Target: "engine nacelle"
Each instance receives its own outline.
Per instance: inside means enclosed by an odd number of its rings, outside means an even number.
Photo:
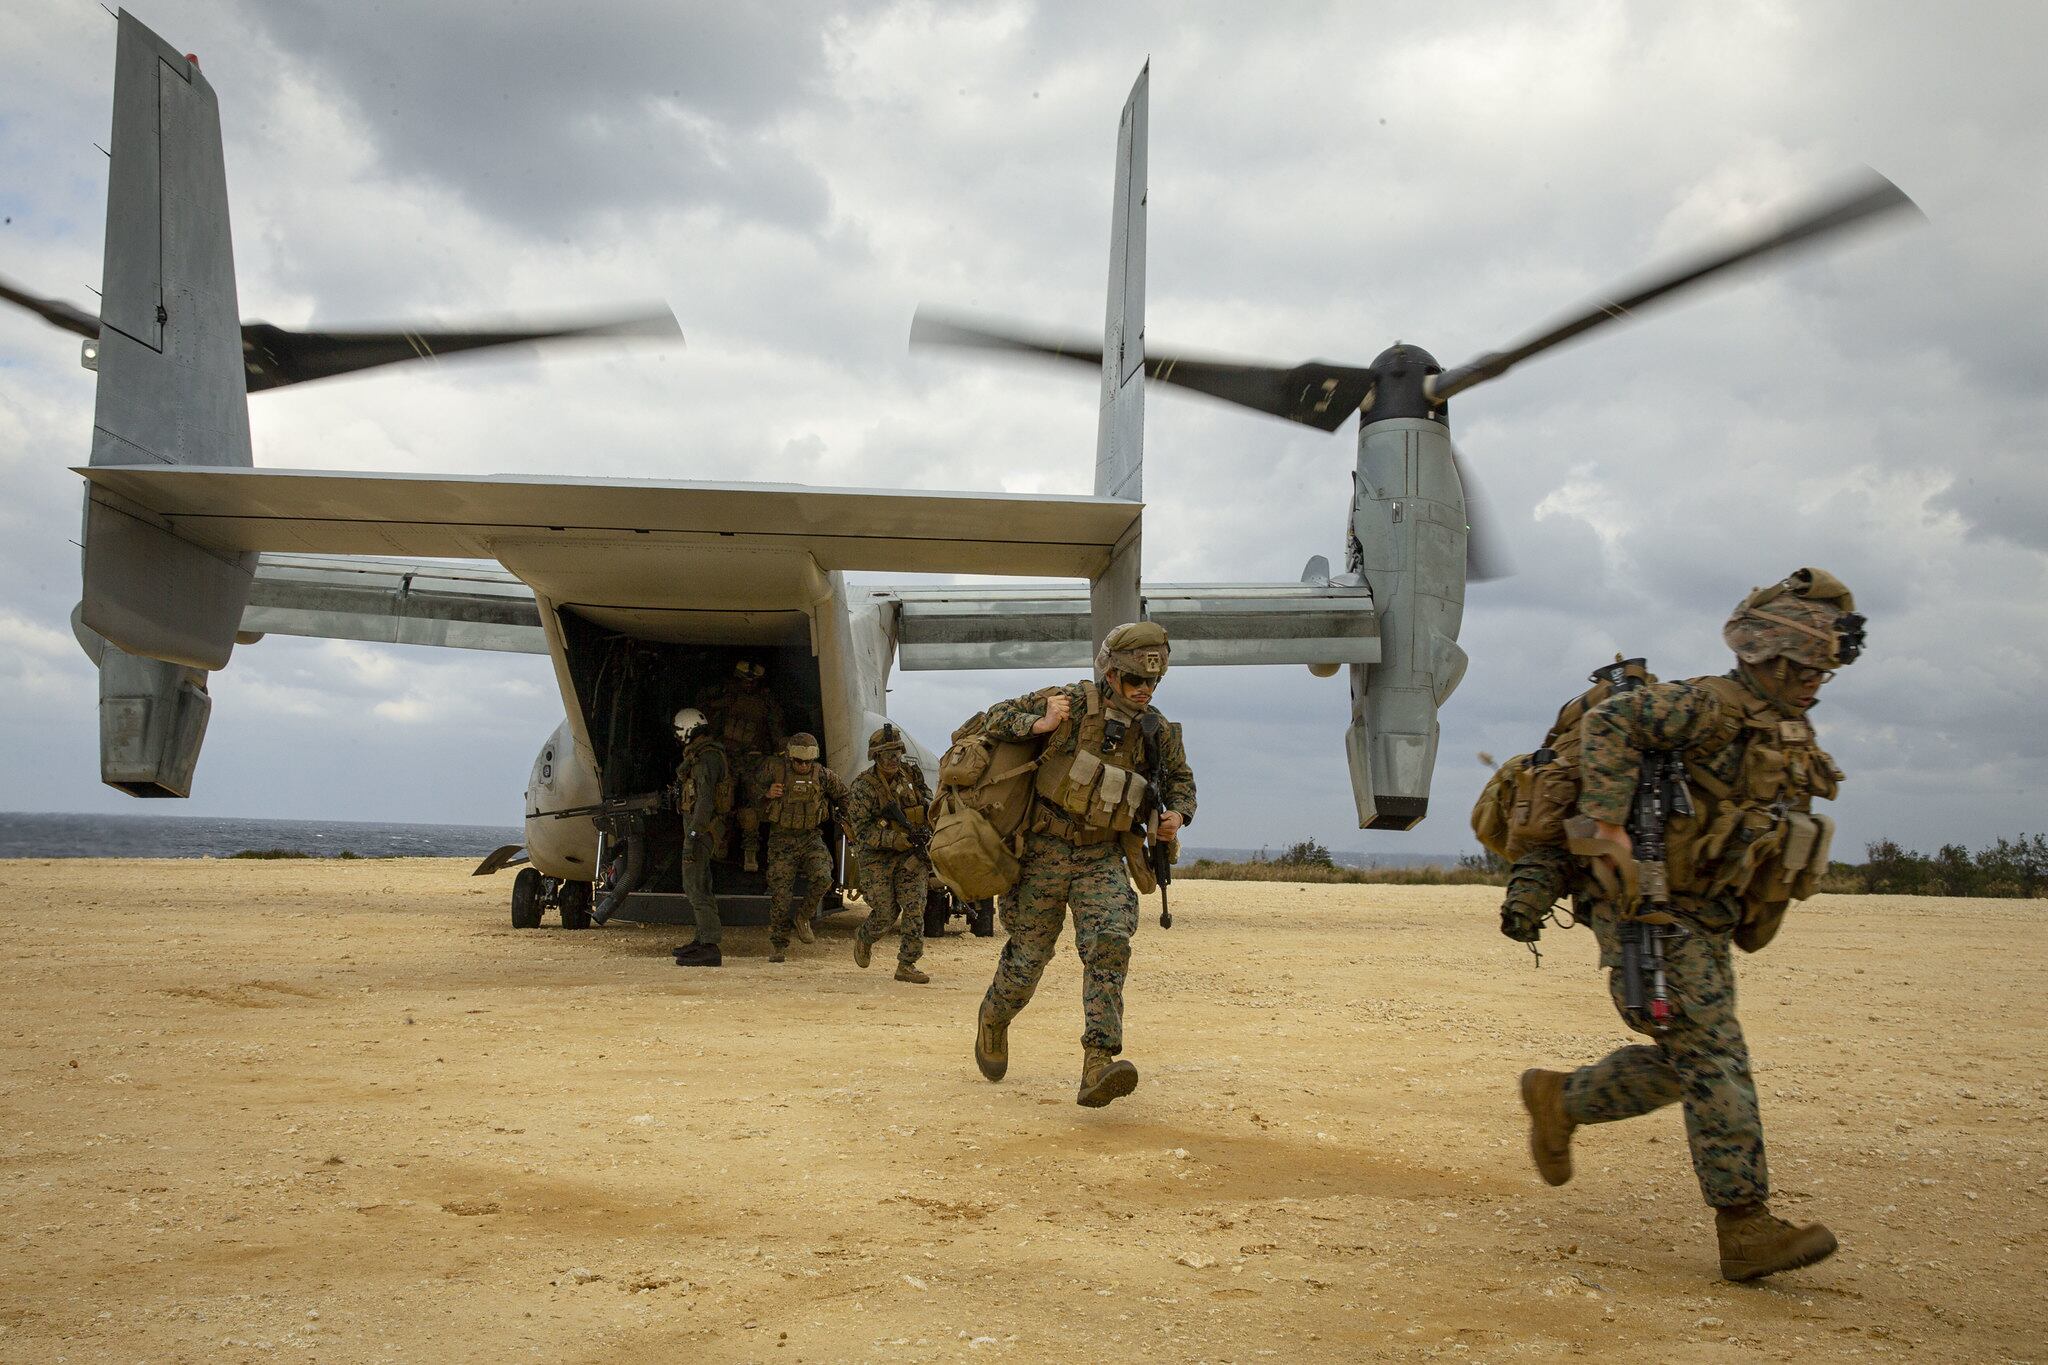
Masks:
[[[98,657],[100,690],[100,744],[103,782],[138,797],[189,797],[212,705],[206,687],[207,673],[194,668],[130,654],[108,643]]]
[[[1463,491],[1444,423],[1425,416],[1368,420],[1361,432],[1352,517],[1351,568],[1365,576],[1377,611],[1382,659],[1376,664],[1351,666],[1353,717],[1346,744],[1360,828],[1407,830],[1425,816],[1438,740],[1437,711],[1463,678],[1467,657],[1456,642],[1463,612],[1468,528]]]

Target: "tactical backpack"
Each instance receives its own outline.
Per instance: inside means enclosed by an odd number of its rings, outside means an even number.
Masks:
[[[1580,722],[1588,711],[1611,695],[1658,681],[1644,666],[1644,659],[1617,659],[1588,675],[1594,686],[1562,705],[1541,747],[1532,753],[1517,755],[1501,765],[1484,788],[1471,814],[1472,828],[1481,845],[1510,864],[1535,847],[1565,844],[1564,821],[1574,813],[1580,790]]]
[[[1021,873],[1019,858],[1034,799],[1034,776],[1046,743],[1044,735],[1009,741],[988,734],[984,711],[973,716],[952,734],[952,744],[939,762],[939,791],[930,808],[932,835],[928,856],[939,879],[963,900],[978,900],[1012,891]],[[1054,687],[1033,695],[1045,697],[1058,690]]]

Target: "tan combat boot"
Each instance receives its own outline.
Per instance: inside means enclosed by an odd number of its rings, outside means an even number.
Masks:
[[[1000,1081],[1007,1071],[1007,1023],[996,1023],[991,1016],[989,1004],[985,998],[978,1012],[975,1045],[975,1059],[983,1075],[991,1082]]]
[[[929,983],[930,979],[928,975],[920,970],[912,964],[899,962],[894,974],[895,981],[921,985]]]
[[[857,933],[854,948],[854,959],[858,967],[865,969],[870,965],[872,948],[872,944],[861,934]]]
[[[798,917],[793,927],[797,939],[806,944],[814,943],[817,939],[809,915]]]
[[[1797,1226],[1772,1215],[1763,1203],[1716,1209],[1716,1222],[1721,1272],[1728,1281],[1745,1281],[1815,1264],[1837,1251],[1836,1237],[1822,1224]]]
[[[1540,1175],[1550,1186],[1561,1186],[1571,1181],[1573,1170],[1570,1149],[1571,1136],[1577,1125],[1567,1114],[1564,1103],[1565,1073],[1531,1068],[1520,1077],[1521,1098],[1530,1116],[1530,1152]]]
[[[1076,1102],[1083,1107],[1103,1107],[1116,1099],[1130,1094],[1138,1084],[1138,1071],[1134,1064],[1126,1060],[1114,1059],[1106,1049],[1084,1046],[1084,1063]]]

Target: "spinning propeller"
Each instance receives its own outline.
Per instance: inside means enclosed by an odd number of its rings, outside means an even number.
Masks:
[[[243,353],[248,392],[256,392],[402,362],[517,344],[565,340],[681,336],[680,328],[666,306],[623,315],[531,325],[503,330],[295,331],[256,321],[242,325]],[[0,297],[63,329],[94,341],[100,334],[100,321],[70,303],[36,296],[0,278]]]
[[[1446,370],[1419,348],[1398,343],[1365,367],[1313,360],[1287,367],[1216,357],[1146,351],[1145,372],[1149,380],[1191,389],[1211,397],[1331,432],[1361,410],[1367,422],[1393,417],[1441,417],[1447,400],[1553,347],[1641,311],[1671,295],[1733,269],[1828,238],[1895,213],[1920,211],[1903,191],[1876,171],[1867,171],[1850,184],[1789,214],[1778,227],[1749,235],[1675,262],[1619,296],[1589,302],[1569,317],[1508,347]],[[1101,367],[1101,344],[920,310],[912,323],[911,344],[978,349]],[[1470,524],[1468,574],[1473,580],[1503,576],[1507,570],[1467,461],[1459,460]]]

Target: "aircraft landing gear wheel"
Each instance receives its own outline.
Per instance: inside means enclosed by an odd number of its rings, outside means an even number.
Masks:
[[[570,881],[563,884],[558,897],[559,910],[564,928],[574,930],[587,929],[592,921],[590,912],[592,888],[591,882]]]
[[[996,907],[993,899],[984,899],[974,903],[970,919],[971,934],[976,937],[994,937],[996,926]]]
[[[526,867],[517,874],[513,884],[511,902],[511,921],[514,929],[533,929],[539,926],[543,911],[542,900],[541,875],[533,867]]]

